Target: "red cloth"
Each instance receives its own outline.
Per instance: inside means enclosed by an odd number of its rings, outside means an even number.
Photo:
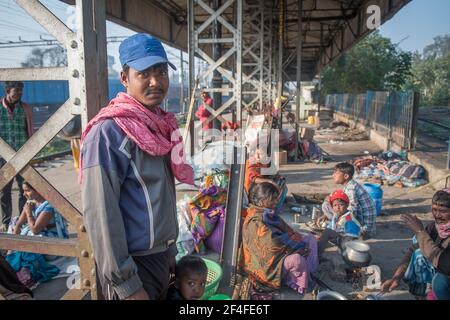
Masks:
[[[204,102],[199,108],[195,114],[197,118],[199,118],[202,123],[202,127],[203,131],[206,131],[213,128],[213,124],[212,121],[206,121],[211,115],[211,113],[206,109],[205,104],[206,104],[211,107],[213,106],[213,101],[211,97],[207,97]]]
[[[226,130],[228,129],[233,130],[237,130],[240,126],[240,124],[238,123],[234,123],[231,121],[227,121],[227,123],[226,124],[222,124],[222,130]]]
[[[108,106],[104,108],[90,121],[82,135],[82,143],[94,125],[107,119],[113,119],[131,140],[135,142],[140,149],[152,156],[163,156],[171,152],[171,168],[175,177],[181,182],[194,185],[194,178],[193,169],[185,161],[182,138],[178,128],[178,124],[174,115],[165,111],[158,107],[152,112],[131,96],[125,93],[119,93],[116,98],[111,101]],[[80,161],[80,175],[82,171],[82,164]]]
[[[349,204],[349,200],[348,196],[344,193],[344,191],[339,189],[339,190],[334,191],[331,195],[329,199],[330,204],[332,204],[335,200],[339,199],[343,201],[347,204]]]

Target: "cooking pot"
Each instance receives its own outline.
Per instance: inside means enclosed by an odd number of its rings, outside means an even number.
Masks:
[[[319,300],[348,300],[347,298],[338,292],[329,290],[327,290],[319,292],[316,299]]]
[[[369,252],[370,250],[370,246],[364,242],[362,241],[350,241],[345,244],[345,248],[343,254],[345,258],[349,261],[353,263],[364,264],[369,264],[371,260],[371,256]]]

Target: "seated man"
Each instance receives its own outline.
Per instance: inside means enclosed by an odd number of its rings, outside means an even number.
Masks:
[[[352,212],[348,211],[349,199],[342,190],[337,190],[330,195],[329,202],[333,209],[334,214],[332,219],[328,223],[328,227],[322,234],[318,246],[320,256],[326,248],[329,241],[343,249],[345,242],[353,240],[361,235],[361,225],[353,215]]]
[[[382,285],[382,291],[392,291],[399,285],[402,278],[408,283],[410,292],[416,296],[422,297],[425,296],[428,282],[432,284],[432,290],[429,294],[429,299],[450,300],[450,189],[447,189],[436,192],[432,199],[432,213],[434,220],[433,222],[424,227],[422,223],[417,217],[409,215],[402,215],[401,218],[414,233],[413,244],[406,253],[403,259],[391,279],[385,281]]]
[[[339,163],[334,168],[333,178],[335,183],[339,185],[343,185],[344,187],[343,191],[348,197],[350,202],[348,208],[353,214],[362,226],[362,236],[365,238],[369,238],[375,236],[376,230],[376,207],[373,200],[365,189],[353,179],[354,171],[355,171],[353,165],[346,163]],[[322,210],[327,219],[331,220],[333,216],[333,210],[329,203],[328,198],[327,198],[322,206]],[[323,216],[322,219],[326,219]]]

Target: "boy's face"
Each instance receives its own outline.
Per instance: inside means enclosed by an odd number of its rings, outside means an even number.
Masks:
[[[433,204],[432,207],[432,213],[435,220],[437,224],[445,224],[449,222],[450,220],[450,208],[443,206]]]
[[[185,276],[180,279],[178,284],[178,288],[182,296],[186,300],[199,300],[203,294],[205,289],[207,278],[207,274],[203,275],[193,272],[189,273],[191,274]]]
[[[339,199],[338,199],[334,201],[332,205],[333,211],[340,216],[346,213],[347,212],[348,204],[343,201]]]
[[[349,175],[344,173],[343,172],[338,170],[334,170],[332,177],[333,177],[335,183],[341,185],[346,183],[349,179]]]

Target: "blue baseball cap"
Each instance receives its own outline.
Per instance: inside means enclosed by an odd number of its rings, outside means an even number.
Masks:
[[[176,70],[175,66],[170,62],[168,61],[166,52],[160,41],[150,35],[143,33],[139,33],[125,39],[120,45],[119,49],[121,66],[127,65],[136,70],[141,72],[157,64],[163,63],[167,63],[172,69]]]

